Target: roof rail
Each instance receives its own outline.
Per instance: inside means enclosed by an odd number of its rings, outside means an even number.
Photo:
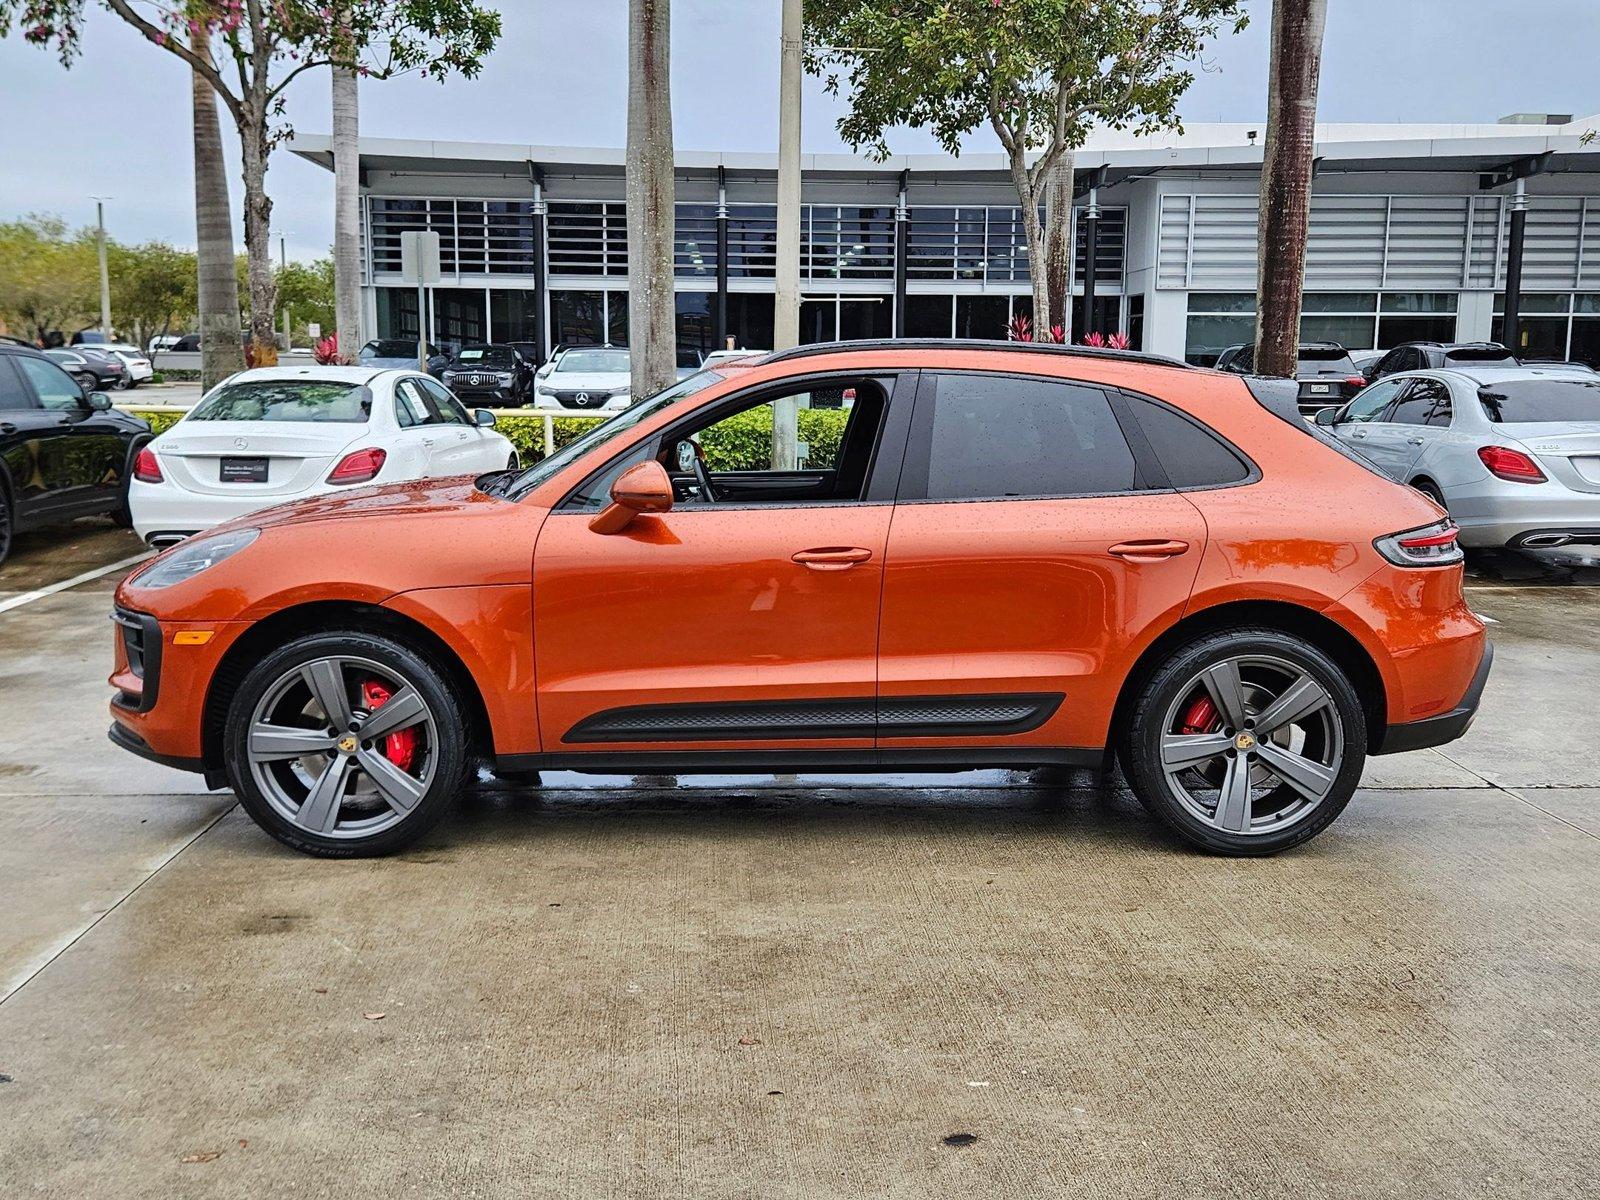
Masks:
[[[1167,356],[1144,352],[1078,345],[979,339],[890,338],[816,343],[773,352],[761,361],[769,363],[842,352],[869,350],[975,350],[1034,353],[1117,360],[1188,369],[1192,369],[1191,364]]]

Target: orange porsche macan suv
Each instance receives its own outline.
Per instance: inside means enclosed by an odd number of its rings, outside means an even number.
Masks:
[[[261,827],[295,849],[335,856],[388,852],[409,843],[444,814],[477,762],[530,782],[540,769],[646,773],[856,771],[1066,765],[1108,770],[1114,753],[1138,798],[1190,844],[1227,854],[1269,854],[1327,828],[1352,796],[1366,757],[1456,739],[1472,719],[1491,662],[1483,626],[1465,605],[1455,529],[1437,506],[1316,435],[1265,383],[1143,355],[1003,343],[897,342],[820,345],[719,366],[625,410],[526,471],[372,486],[261,512],[170,548],[117,589],[112,740],[129,750],[232,788]],[[771,466],[774,411],[800,438]]]

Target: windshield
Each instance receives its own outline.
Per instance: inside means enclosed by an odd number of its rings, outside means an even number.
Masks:
[[[1571,379],[1531,379],[1486,386],[1479,391],[1479,400],[1488,419],[1497,424],[1561,422],[1600,422],[1600,380],[1575,378]]]
[[[463,349],[456,355],[455,365],[500,367],[509,368],[515,365],[515,354],[510,348],[502,346],[477,346]]]
[[[630,370],[629,355],[626,350],[572,350],[563,354],[555,368],[556,372],[622,373]]]
[[[633,429],[648,418],[679,401],[725,378],[713,371],[702,371],[596,425],[593,429],[522,472],[504,491],[511,500],[519,499],[572,463],[621,435]]]
[[[247,421],[365,423],[370,413],[371,393],[364,385],[356,383],[307,380],[256,380],[224,385],[203,399],[188,416],[187,421]]]

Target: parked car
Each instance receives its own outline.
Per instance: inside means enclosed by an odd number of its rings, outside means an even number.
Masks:
[[[158,335],[151,338],[146,346],[147,354],[154,355],[162,351],[176,349],[183,335],[170,334],[168,335]]]
[[[152,379],[154,374],[152,363],[145,353],[133,345],[124,343],[108,343],[98,349],[115,356],[127,367],[128,373],[119,386],[130,389]]]
[[[112,339],[106,334],[100,330],[91,328],[77,331],[71,337],[70,342],[73,347],[86,345],[95,346],[108,344]]]
[[[763,350],[734,349],[724,349],[709,351],[701,362],[701,369],[714,368],[722,364],[748,358],[765,356],[769,351]]]
[[[1305,342],[1298,347],[1296,379],[1299,384],[1299,400],[1302,410],[1309,415],[1322,408],[1341,403],[1358,392],[1366,383],[1347,350],[1335,342]],[[1228,347],[1218,359],[1215,368],[1249,376],[1254,373],[1254,345]]]
[[[44,350],[45,354],[81,383],[89,384],[91,390],[103,390],[122,387],[129,373],[125,364],[114,355],[99,353],[89,347],[81,345],[70,350],[62,348]]]
[[[1460,527],[1463,545],[1512,548],[1562,562],[1600,563],[1600,378],[1564,369],[1490,366],[1408,373],[1383,378],[1341,408],[1318,414],[1318,423],[1355,448],[1392,479],[1412,485],[1440,505]]]
[[[360,348],[357,355],[358,364],[365,367],[403,369],[416,368],[418,364],[418,342],[413,339],[373,339]],[[428,355],[428,373],[436,376],[449,364],[449,356],[430,343],[427,347]]]
[[[493,429],[494,416],[483,409],[472,415],[440,383],[416,371],[299,365],[249,370],[226,379],[138,455],[129,494],[134,530],[151,545],[167,545],[236,518],[296,499],[342,492],[366,483],[412,483],[425,478],[479,474],[515,466],[518,456],[508,440]]]
[[[609,346],[573,346],[563,350],[554,358],[538,381],[535,406],[539,408],[581,411],[612,411],[628,407],[631,402],[631,362],[628,348]]]
[[[201,351],[201,339],[199,334],[186,334],[179,337],[169,349],[175,352],[192,353],[197,353]]]
[[[109,395],[82,386],[42,351],[0,344],[0,562],[7,557],[15,532],[81,516],[109,514],[120,524],[128,524],[127,489],[131,463],[151,432],[147,421],[114,410]]]
[[[1508,348],[1498,343],[1488,342],[1449,343],[1425,341],[1414,341],[1401,344],[1390,349],[1374,362],[1366,366],[1363,373],[1369,382],[1394,374],[1407,371],[1456,367],[1497,366],[1516,366],[1519,362]]]
[[[1103,770],[1116,753],[1137,795],[1184,840],[1217,853],[1266,854],[1303,842],[1332,823],[1355,789],[1367,755],[1449,742],[1468,727],[1490,665],[1482,624],[1465,605],[1455,529],[1429,500],[1253,400],[1252,381],[1143,355],[1019,343],[879,341],[810,346],[697,374],[615,416],[522,473],[385,487],[279,507],[165,552],[117,588],[112,739],[120,746],[231,786],[262,828],[298,850],[335,857],[395,851],[441,817],[481,756],[502,772],[870,771],[1062,764]],[[836,442],[799,470],[773,470],[749,414],[842,382],[857,393]],[[169,651],[173,634],[191,628],[211,635]]]
[[[520,406],[528,401],[534,388],[535,368],[520,352],[507,345],[483,343],[465,346],[455,353],[440,373],[440,379],[453,392],[464,400],[507,406]]]

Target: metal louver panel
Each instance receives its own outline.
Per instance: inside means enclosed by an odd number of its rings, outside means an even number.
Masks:
[[[1421,291],[1456,290],[1461,284],[1464,245],[1467,237],[1468,198],[1456,196],[1396,196],[1390,199],[1383,287]]]

